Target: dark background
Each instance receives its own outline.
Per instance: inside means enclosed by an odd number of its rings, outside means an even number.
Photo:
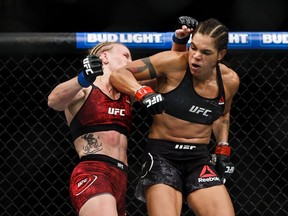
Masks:
[[[70,203],[68,187],[70,174],[79,160],[71,142],[70,134],[62,112],[56,112],[47,106],[47,97],[55,85],[73,76],[79,71],[82,58],[78,51],[72,54],[62,53],[51,53],[50,41],[46,41],[46,52],[42,53],[43,49],[37,49],[37,53],[28,54],[26,49],[20,54],[14,54],[15,49],[19,47],[39,47],[38,40],[23,36],[22,41],[11,46],[12,53],[4,53],[6,45],[5,34],[0,34],[0,171],[0,215],[19,216],[76,215]],[[229,64],[238,74],[241,80],[240,88],[234,100],[231,115],[231,135],[229,139],[232,149],[231,161],[236,165],[235,173],[226,183],[231,195],[237,216],[288,216],[288,150],[288,119],[287,115],[288,111],[288,50],[244,51],[230,51],[227,57]],[[153,31],[164,32],[173,30],[176,18],[181,15],[190,15],[200,21],[214,16],[228,26],[231,31],[288,31],[288,0],[231,0],[227,1],[183,0],[117,0],[113,1],[85,0],[0,0],[0,32],[112,32],[129,31],[144,32]],[[129,140],[128,155],[130,167],[127,195],[127,208],[129,216],[146,216],[145,204],[135,199],[134,193],[141,167],[140,159],[146,142],[145,138],[149,127],[144,120],[146,115],[138,108],[134,118],[133,134]],[[188,216],[192,215],[184,205],[183,215]],[[140,51],[138,56],[147,54],[148,49]],[[63,47],[70,41],[68,36],[62,43]],[[39,38],[45,34],[36,34]],[[61,44],[57,41],[57,45],[61,48]]]
[[[208,18],[213,17],[218,19],[229,27],[230,31],[287,31],[288,27],[288,0],[241,0],[219,1],[215,0],[211,1],[197,0],[103,0],[51,0],[47,1],[35,0],[0,0],[0,32],[81,32],[120,31],[124,32],[137,31],[141,32],[154,31],[158,32],[173,31],[176,18],[182,15],[188,15],[193,17],[200,21]]]

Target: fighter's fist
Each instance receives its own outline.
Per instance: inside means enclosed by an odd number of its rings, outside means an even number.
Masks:
[[[219,175],[224,181],[228,178],[233,174],[235,169],[234,165],[230,160],[230,153],[231,149],[230,146],[226,145],[217,145],[215,149],[216,162],[215,167]]]
[[[78,81],[81,86],[83,87],[87,87],[91,85],[96,79],[96,77],[103,74],[102,62],[100,58],[95,55],[91,54],[93,55],[89,55],[84,59],[83,60],[83,71],[79,73],[78,77]]]
[[[141,88],[137,90],[135,95],[136,99],[142,103],[148,112],[149,113],[153,115],[156,114],[161,114],[165,109],[164,97],[160,94],[159,93],[155,93],[150,87],[146,86],[142,86]]]
[[[172,38],[173,42],[177,43],[178,44],[186,44],[188,41],[192,32],[196,27],[198,25],[198,21],[191,17],[187,16],[180,16],[182,17],[178,17],[175,29],[176,29],[174,34]]]
[[[186,28],[195,29],[198,24],[198,21],[195,19],[191,17],[187,16],[180,16],[182,17],[178,17],[178,21],[176,27],[176,29],[178,29],[182,28],[183,24],[184,25],[188,27]]]

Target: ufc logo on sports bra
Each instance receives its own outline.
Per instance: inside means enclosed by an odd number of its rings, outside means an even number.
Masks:
[[[204,109],[204,108],[193,105],[190,109],[189,112],[191,112],[197,114],[203,114],[201,115],[209,117],[207,116],[209,116],[209,112],[210,113],[213,111],[206,109]]]
[[[126,116],[125,115],[125,109],[114,108],[110,108],[109,106],[108,110],[108,113],[114,115]]]

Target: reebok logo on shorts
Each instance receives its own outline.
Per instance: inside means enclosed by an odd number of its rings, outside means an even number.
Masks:
[[[198,182],[207,182],[220,181],[219,177],[215,174],[213,170],[207,165],[205,165],[202,170],[198,179]]]
[[[86,190],[97,180],[97,176],[93,175],[88,177],[87,177],[78,182],[77,185],[78,190],[80,190],[79,192],[74,195],[78,196],[84,192]]]

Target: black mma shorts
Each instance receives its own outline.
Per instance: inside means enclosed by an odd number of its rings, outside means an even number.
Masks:
[[[148,139],[148,143],[146,147],[146,151],[143,155],[143,164],[140,179],[136,188],[135,194],[138,199],[145,202],[144,193],[144,188],[147,186],[162,183],[170,186],[183,193],[185,199],[188,195],[188,194],[198,189],[210,187],[224,184],[210,161],[210,156],[208,148],[208,144],[197,144],[177,143],[169,141],[152,139]]]

